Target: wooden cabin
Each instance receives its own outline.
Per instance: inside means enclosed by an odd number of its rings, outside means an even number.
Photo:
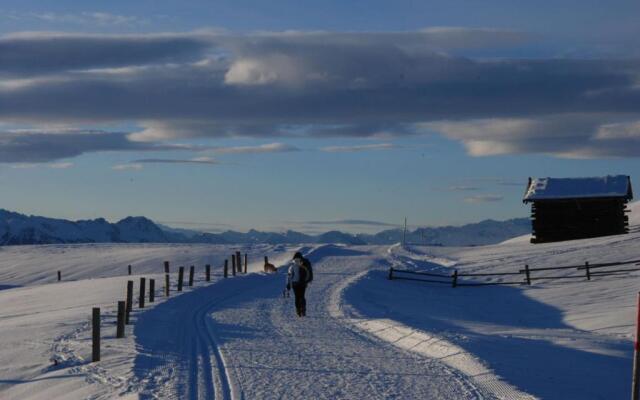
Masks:
[[[595,237],[628,233],[628,221],[626,204],[633,198],[630,177],[625,175],[584,178],[529,178],[528,186],[523,199],[523,203],[532,203],[532,243],[542,243]]]

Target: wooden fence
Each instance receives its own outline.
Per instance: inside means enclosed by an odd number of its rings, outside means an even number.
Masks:
[[[128,280],[126,288],[125,301],[119,300],[116,302],[117,306],[116,325],[116,338],[125,338],[125,326],[131,324],[130,315],[133,308],[133,301],[134,281]],[[92,310],[91,324],[92,328],[92,362],[100,361],[100,349],[101,327],[100,308],[95,306]],[[233,261],[233,275],[236,276],[236,268],[238,274],[247,274],[248,270],[248,255],[244,253],[244,269],[242,265],[242,258],[239,251],[234,253],[231,257]],[[140,277],[140,281],[138,293],[138,305],[140,309],[144,308],[147,295],[146,284],[148,280],[144,277]],[[165,276],[165,282],[164,293],[166,299],[170,296],[170,264],[165,260],[163,272]],[[148,279],[149,285],[148,295],[149,303],[153,303],[155,299],[155,279]],[[184,285],[184,268],[182,265],[179,269],[179,273],[177,285],[177,291],[181,292]],[[188,286],[192,287],[194,283],[195,266],[191,266],[189,270]],[[211,265],[206,263],[204,273],[206,283],[211,281]],[[225,259],[221,274],[224,278],[228,278],[228,259]],[[127,265],[127,275],[132,275],[132,265]],[[57,280],[62,282],[62,272],[57,270]]]
[[[438,273],[400,269],[390,267],[388,276],[388,280],[411,280],[424,282],[449,285],[454,288],[461,286],[521,285],[531,285],[531,281],[542,280],[569,279],[584,279],[589,281],[596,277],[623,275],[640,270],[637,266],[640,265],[640,260],[632,260],[628,261],[592,264],[585,262],[584,264],[553,267],[530,268],[528,264],[516,272],[488,273],[462,273],[456,270],[450,275]],[[543,271],[555,271],[557,270],[576,270],[577,274],[567,275],[543,276],[538,274]],[[505,281],[495,281],[481,280],[496,277],[507,277]],[[623,266],[633,265],[633,267],[626,267],[618,269],[608,269]],[[467,280],[463,278],[470,278],[473,280]],[[519,281],[516,277],[520,277]]]

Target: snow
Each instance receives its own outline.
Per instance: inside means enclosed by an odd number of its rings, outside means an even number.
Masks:
[[[387,279],[388,267],[438,272],[515,272],[528,263],[531,268],[640,259],[637,203],[632,203],[631,234],[537,245],[528,243],[529,235],[483,247],[371,246],[312,245],[303,247],[262,245],[249,246],[140,244],[15,246],[0,248],[0,385],[1,399],[216,398],[230,399],[294,398],[557,399],[615,399],[629,396],[638,273],[587,280],[536,280],[532,286],[458,287]],[[292,298],[283,298],[284,273],[261,273],[264,254],[277,266],[286,264],[296,249],[310,256],[315,278],[308,291],[308,318],[296,318]],[[115,339],[115,305],[123,296],[127,279],[156,278],[157,302],[142,310],[134,307],[133,324],[127,327],[126,339]],[[162,296],[162,261],[171,261],[173,283],[178,265],[197,265],[196,285],[166,299]],[[102,361],[90,364],[90,308],[102,307],[103,347]],[[249,253],[250,274],[223,279],[220,270],[223,259],[236,250]],[[203,264],[213,265],[213,282],[203,282]],[[536,272],[545,276],[577,273],[568,271]],[[57,269],[63,270],[63,282],[54,282]],[[133,265],[134,277],[126,276],[126,265]]]
[[[573,198],[589,198],[616,197],[631,198],[631,189],[629,177],[625,175],[584,178],[533,178],[522,201],[526,202],[540,200],[562,199]]]

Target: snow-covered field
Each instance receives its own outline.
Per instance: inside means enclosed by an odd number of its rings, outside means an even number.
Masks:
[[[386,279],[389,267],[445,272],[514,272],[528,264],[531,268],[640,259],[640,235],[635,227],[629,235],[533,246],[523,237],[497,245],[467,248],[314,245],[301,247],[314,265],[315,279],[308,291],[308,318],[295,318],[292,298],[283,298],[284,274],[262,274],[262,257],[267,254],[278,266],[287,262],[295,248],[282,246],[129,245],[75,245],[0,247],[0,348],[0,399],[162,398],[243,399],[275,398],[324,399],[396,398],[401,399],[615,399],[629,397],[633,333],[639,273],[582,280],[535,281],[531,286],[459,287]],[[115,303],[124,296],[127,264],[133,265],[135,284],[140,276],[156,278],[157,302],[143,310],[134,307],[133,324],[127,327],[127,338],[115,340]],[[171,261],[173,283],[178,265],[197,265],[196,286],[166,299],[162,296],[162,261]],[[90,364],[90,311],[93,306],[103,307],[103,361]],[[225,279],[220,276],[223,259],[237,249],[249,253],[251,274]],[[212,264],[215,273],[210,285],[203,281],[203,264]],[[63,283],[56,282],[56,270],[63,270]]]

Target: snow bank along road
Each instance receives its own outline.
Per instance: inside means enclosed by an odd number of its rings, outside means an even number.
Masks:
[[[103,362],[87,365],[89,329],[86,317],[91,306],[110,303],[121,293],[126,276],[0,290],[0,361],[11,366],[0,367],[0,399],[105,398],[120,396],[148,399],[269,399],[274,398],[319,399],[532,399],[610,399],[627,397],[632,313],[625,301],[633,305],[634,284],[627,278],[615,278],[589,283],[534,285],[527,288],[443,288],[413,282],[385,280],[388,266],[440,270],[454,265],[461,270],[499,270],[530,262],[574,263],[585,254],[601,257],[593,262],[637,256],[632,235],[536,247],[517,242],[474,249],[399,248],[322,246],[304,249],[314,265],[315,279],[308,291],[308,317],[300,319],[294,313],[293,298],[283,298],[284,274],[255,273],[224,280],[217,275],[210,286],[199,280],[196,287],[137,313],[124,341],[105,336]],[[217,258],[231,250],[220,245],[215,249],[181,247],[165,251],[153,264],[158,265],[174,251],[186,265],[212,251]],[[259,247],[251,258],[260,260],[259,251],[283,263],[293,249]],[[120,246],[110,246],[114,264],[127,265]],[[56,368],[44,363],[50,356],[62,361]],[[28,272],[12,272],[28,286]],[[72,257],[86,247],[64,249]],[[55,307],[46,300],[54,296],[63,300]],[[158,247],[140,251],[151,256],[159,251]],[[113,324],[109,312],[105,324]],[[0,277],[4,260],[0,254]],[[100,271],[94,264],[89,270]]]

